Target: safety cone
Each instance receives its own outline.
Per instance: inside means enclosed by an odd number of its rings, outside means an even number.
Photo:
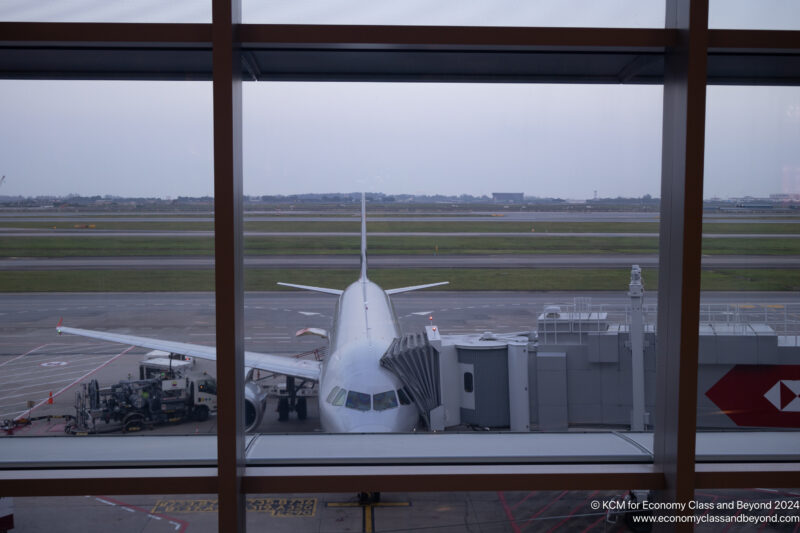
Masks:
[[[52,390],[49,394],[49,398],[48,399],[47,404],[51,405],[54,403],[53,399],[53,395]]]

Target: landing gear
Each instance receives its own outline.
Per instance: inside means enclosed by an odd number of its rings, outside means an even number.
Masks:
[[[281,397],[278,402],[278,411],[279,415],[278,420],[282,422],[287,421],[289,417],[289,412],[290,408],[289,403],[289,398]]]
[[[299,420],[305,420],[307,417],[307,397],[298,397],[297,400],[295,409]]]
[[[279,397],[277,410],[279,415],[278,420],[283,423],[289,419],[289,413],[293,411],[297,413],[298,420],[303,420],[307,419],[308,411],[307,398],[304,396],[298,396],[297,391],[303,387],[305,381],[302,382],[298,388],[295,384],[295,378],[291,376],[286,376],[286,396]]]

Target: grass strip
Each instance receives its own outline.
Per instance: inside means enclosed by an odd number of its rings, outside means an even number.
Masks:
[[[530,222],[506,221],[501,219],[493,221],[442,221],[420,222],[371,220],[368,225],[370,232],[412,232],[455,233],[461,232],[514,233],[658,233],[660,225],[656,222]],[[124,221],[116,222],[94,221],[88,218],[72,220],[68,222],[0,221],[0,227],[13,228],[68,230],[83,229],[87,232],[100,230],[159,231],[213,231],[213,223],[202,221],[171,221],[167,222],[145,221]],[[352,221],[295,221],[288,219],[284,221],[250,221],[244,223],[245,231],[276,232],[360,232],[360,223],[356,218]],[[704,223],[703,232],[710,234],[773,234],[777,235],[800,234],[800,224],[784,223]]]
[[[454,291],[489,290],[498,291],[626,291],[630,280],[629,269],[383,269],[370,272],[370,278],[386,289],[449,280],[449,285],[436,289]],[[21,271],[5,272],[0,278],[0,292],[122,292],[153,291],[157,292],[214,291],[213,270],[160,270],[130,271],[110,270],[106,271]],[[701,290],[726,291],[800,291],[800,273],[790,270],[754,269],[750,270],[732,270],[702,271]],[[249,291],[267,291],[296,290],[275,285],[278,281],[342,289],[357,278],[356,270],[282,269],[248,269],[245,273],[245,289]],[[644,269],[643,278],[647,290],[657,290],[657,269]]]
[[[654,237],[573,237],[551,238],[503,237],[408,237],[373,237],[369,239],[369,254],[412,255],[440,254],[445,255],[474,254],[649,254],[658,252],[658,239]],[[134,256],[213,256],[213,238],[207,237],[182,238],[162,237],[49,237],[33,238],[1,237],[0,242],[0,257],[111,257]],[[251,255],[359,254],[360,242],[358,237],[287,237],[245,237],[245,253]],[[800,238],[726,239],[703,239],[703,253],[726,255],[800,255]]]

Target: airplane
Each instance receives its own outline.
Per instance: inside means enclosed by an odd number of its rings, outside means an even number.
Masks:
[[[283,286],[339,296],[332,333],[310,327],[305,332],[329,338],[329,355],[320,361],[298,359],[248,351],[244,353],[246,372],[245,399],[245,427],[250,432],[258,427],[264,414],[267,393],[252,379],[253,368],[287,376],[287,397],[279,399],[279,420],[287,420],[289,410],[295,410],[301,419],[306,417],[306,399],[296,395],[295,379],[319,382],[319,414],[323,431],[335,433],[413,432],[419,419],[419,413],[410,395],[397,376],[380,365],[380,360],[393,341],[401,335],[397,319],[390,297],[397,294],[448,284],[448,281],[385,290],[367,278],[366,196],[362,192],[361,213],[361,268],[359,278],[343,290],[278,282]],[[217,350],[213,347],[62,326],[60,322],[56,329],[59,334],[65,333],[168,352],[177,355],[215,360]]]

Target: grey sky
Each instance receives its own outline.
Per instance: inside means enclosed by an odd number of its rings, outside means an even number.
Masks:
[[[245,85],[245,192],[252,195],[365,190],[390,193],[488,194],[495,191],[522,191],[529,195],[587,199],[597,190],[600,196],[660,195],[661,88],[657,86],[492,85],[308,83],[249,83]],[[0,82],[0,175],[8,175],[0,195],[108,194],[130,196],[208,195],[212,193],[211,83],[4,81]],[[761,196],[773,193],[800,193],[800,88],[710,87],[708,99],[706,197]],[[247,22],[596,25],[663,26],[664,0],[532,0],[522,3],[510,0],[324,0],[244,0],[244,15]],[[211,1],[109,0],[0,0],[0,20],[208,21]],[[791,0],[711,0],[710,20],[717,27],[800,28],[800,2]]]
[[[389,24],[545,26],[664,27],[665,0],[349,0],[243,0],[243,21],[249,23]],[[211,22],[211,0],[46,0],[0,0],[0,21],[120,22]],[[796,0],[710,0],[709,26],[713,28],[800,29],[800,6]]]
[[[281,194],[362,190],[391,193],[489,194],[495,191],[522,191],[529,195],[588,199],[596,188],[600,196],[659,195],[662,92],[661,86],[571,85],[285,83],[245,83],[245,191],[249,194]],[[8,175],[0,195],[106,194],[132,196],[208,195],[212,193],[211,84],[195,82],[106,82],[0,81],[0,174]],[[766,87],[710,87],[708,98],[706,196],[761,196],[773,193],[800,193],[800,88]]]

